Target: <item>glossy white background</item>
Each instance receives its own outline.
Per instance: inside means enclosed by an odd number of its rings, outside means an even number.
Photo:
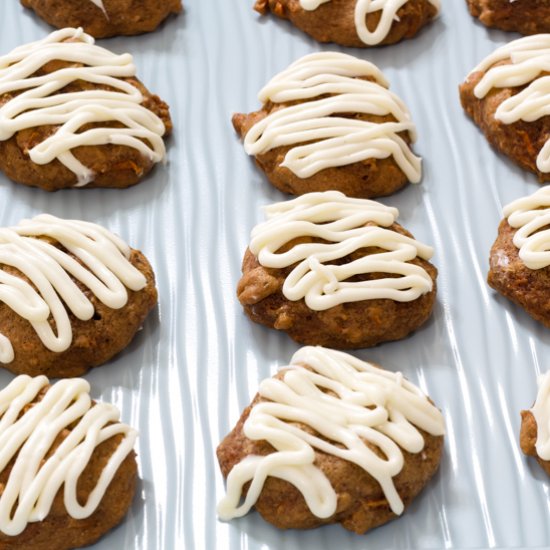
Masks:
[[[187,0],[185,13],[168,21],[154,34],[100,41],[108,49],[133,52],[142,81],[170,104],[175,133],[168,143],[168,165],[158,167],[142,184],[127,190],[69,190],[51,194],[17,185],[0,176],[0,223],[8,226],[41,212],[93,221],[109,227],[147,255],[156,269],[160,303],[130,347],[117,358],[87,375],[95,398],[113,401],[121,408],[123,419],[139,428],[140,483],[134,505],[125,521],[94,547],[153,550],[368,549],[513,548],[550,546],[548,480],[533,462],[524,458],[518,448],[519,411],[534,401],[537,374],[550,368],[547,356],[550,332],[488,288],[485,282],[489,249],[495,237],[502,205],[539,188],[536,180],[493,151],[461,110],[456,88],[471,68],[495,47],[518,35],[489,31],[469,17],[463,0],[444,0],[442,16],[414,40],[386,48],[355,50],[319,45],[283,21],[259,17],[252,9],[253,0]],[[435,246],[439,293],[433,319],[410,338],[356,354],[403,373],[429,393],[445,415],[448,432],[440,471],[402,518],[361,537],[335,526],[306,532],[276,531],[256,514],[226,524],[216,520],[215,505],[225,489],[215,460],[215,448],[253,396],[258,383],[288,361],[297,346],[284,335],[252,324],[243,314],[234,294],[250,229],[262,218],[260,206],[286,197],[269,185],[245,154],[229,123],[232,112],[257,109],[257,92],[270,77],[304,54],[323,49],[346,51],[377,63],[389,79],[392,88],[409,106],[418,127],[416,151],[424,157],[424,181],[382,201],[401,210],[400,221],[420,239]],[[21,43],[42,38],[52,29],[13,0],[0,3],[0,52],[5,53]],[[5,385],[13,376],[1,371],[0,384]]]

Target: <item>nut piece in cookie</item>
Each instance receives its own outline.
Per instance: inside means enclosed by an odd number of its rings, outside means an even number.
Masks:
[[[105,187],[124,188],[138,183],[156,163],[166,159],[164,137],[170,133],[172,127],[167,105],[147,90],[135,77],[136,69],[130,54],[117,55],[94,44],[94,39],[80,30],[69,28],[54,32],[42,40],[19,47],[0,58],[0,168],[13,181],[51,191],[72,187]]]
[[[389,372],[344,353],[320,347],[304,347],[294,355],[289,366],[284,368],[275,377],[263,381],[251,405],[246,408],[236,426],[218,447],[217,454],[222,472],[227,479],[227,494],[217,507],[220,518],[226,520],[244,515],[254,506],[264,519],[280,528],[310,528],[338,522],[347,529],[362,534],[399,516],[422,489],[438,468],[443,444],[444,422],[441,413],[420,390],[397,373]]]
[[[550,117],[547,110],[550,94],[550,77],[548,73],[548,65],[550,58],[550,34],[521,38],[499,48],[476,67],[460,87],[460,96],[463,108],[480,128],[488,140],[495,148],[509,157],[523,168],[536,174],[540,182],[550,181]]]
[[[371,0],[256,0],[255,8],[261,15],[270,11],[278,17],[289,20],[298,28],[320,42],[331,42],[350,47],[367,47],[392,44],[415,36],[423,26],[436,17],[440,10],[440,0],[379,0],[375,2]]]
[[[241,279],[238,284],[237,295],[247,315],[255,322],[287,332],[298,343],[342,349],[370,347],[379,343],[403,338],[423,324],[430,316],[435,301],[437,269],[427,261],[433,254],[432,248],[417,241],[396,222],[398,210],[370,200],[348,198],[337,191],[307,194],[293,200],[270,205],[266,209],[268,220],[253,229],[250,244],[244,256]]]
[[[544,186],[533,194],[510,203],[503,210],[504,218],[500,224],[497,238],[490,251],[488,284],[504,296],[522,307],[532,317],[550,328],[550,302],[548,297],[550,290],[550,186]]]
[[[119,422],[120,413],[114,405],[93,402],[89,396],[90,386],[84,379],[61,380],[50,386],[45,375],[34,378],[22,375],[17,377],[4,389],[0,391],[0,456],[0,548],[7,550],[25,549],[40,550],[65,550],[90,545],[121,521],[130,507],[134,494],[137,475],[137,467],[133,448],[137,433],[133,428]]]
[[[520,447],[526,456],[533,456],[549,476],[550,474],[550,434],[549,430],[550,424],[550,373],[547,373],[539,379],[539,387],[535,403],[531,409],[521,411]]]
[[[58,28],[71,27],[82,27],[85,32],[97,38],[102,38],[120,35],[134,35],[154,31],[169,15],[180,13],[182,9],[182,0],[35,0],[21,0],[22,5],[35,11],[38,16],[51,25]]]
[[[550,32],[550,6],[547,0],[517,0],[513,1],[509,0],[467,0],[468,7],[471,14],[479,19],[482,23],[488,27],[498,28],[507,31],[514,31],[526,35],[541,33]]]
[[[304,56],[272,79],[258,94],[263,106],[261,110],[248,114],[234,114],[233,125],[243,140],[246,153],[254,156],[258,165],[265,173],[271,183],[281,191],[297,195],[315,191],[338,190],[349,196],[368,198],[388,195],[400,189],[410,181],[416,183],[421,180],[421,160],[413,154],[409,145],[416,140],[416,130],[408,110],[402,101],[388,89],[388,82],[378,68],[371,63],[346,54],[331,52],[322,52]]]
[[[157,294],[152,268],[142,253],[131,248],[118,237],[100,226],[87,222],[72,220],[64,220],[47,215],[41,215],[13,227],[0,229],[0,365],[16,374],[45,375],[56,378],[78,376],[92,367],[103,364],[128,345],[157,301]]]

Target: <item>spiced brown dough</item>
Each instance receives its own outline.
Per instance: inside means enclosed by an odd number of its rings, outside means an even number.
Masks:
[[[282,529],[291,528],[306,529],[339,522],[345,529],[362,534],[397,517],[391,510],[382,490],[377,481],[360,467],[342,459],[315,449],[315,464],[328,478],[337,495],[337,509],[333,516],[326,518],[320,518],[312,514],[300,492],[291,484],[278,478],[268,477],[255,505],[256,509],[266,521]],[[404,457],[404,465],[401,471],[393,480],[397,491],[406,508],[437,470],[441,457],[443,436],[433,436],[419,429],[425,441],[425,447],[420,453],[412,454],[402,450]],[[243,426],[250,413],[252,406],[266,400],[256,395],[251,405],[246,408],[234,429],[230,432],[218,447],[217,454],[223,476],[227,477],[234,466],[250,455],[258,455],[263,456],[274,452],[274,448],[264,440],[254,441],[247,438],[243,432]],[[369,445],[374,452],[381,453],[376,447]],[[303,425],[299,425],[303,430],[312,431]],[[285,375],[283,370],[277,377]]]
[[[68,515],[64,505],[63,486],[59,490],[53,502],[50,512],[46,518],[39,522],[29,523],[23,532],[16,536],[8,536],[0,531],[0,550],[65,550],[90,545],[118,524],[125,516],[133,500],[137,476],[137,467],[135,454],[132,450],[120,465],[96,511],[87,518],[77,520]],[[77,485],[77,497],[81,506],[86,502],[90,493],[95,486],[105,465],[122,440],[123,435],[116,435],[98,445],[92,454],[89,462],[82,472]],[[14,463],[14,458],[0,473],[0,496],[3,491]],[[67,428],[53,443],[49,456],[70,433]],[[42,392],[38,397],[37,402],[44,396]]]
[[[550,32],[550,6],[547,0],[533,0],[525,1],[521,0],[512,2],[509,0],[467,0],[468,7],[471,14],[479,19],[485,26],[497,28],[507,31],[515,31],[527,35]]]
[[[502,220],[499,227],[497,239],[493,245],[490,254],[490,268],[488,276],[488,284],[504,296],[520,306],[533,318],[550,328],[550,267],[533,270],[528,268],[519,257],[518,250],[511,240],[517,231],[510,226],[507,220]]]
[[[524,409],[521,413],[520,446],[525,455],[535,457],[540,466],[544,469],[547,474],[550,475],[550,461],[545,460],[538,456],[535,445],[537,437],[537,424],[532,412]]]
[[[283,295],[282,288],[287,275],[296,265],[281,269],[267,268],[260,265],[256,257],[247,248],[242,265],[243,274],[238,284],[237,295],[246,313],[253,321],[269,327],[284,331],[295,341],[307,345],[318,345],[338,349],[353,349],[371,347],[383,342],[402,339],[421,326],[429,318],[435,302],[437,269],[430,263],[418,257],[411,262],[424,268],[433,280],[433,287],[431,291],[410,302],[399,302],[389,299],[378,299],[344,303],[322,311],[316,311],[309,308],[303,299],[296,301],[290,301]],[[356,252],[341,259],[338,263],[347,263],[365,255],[376,253],[378,249],[360,249]],[[412,236],[398,224],[394,223],[389,229]],[[361,276],[362,280],[378,278],[389,275],[372,274]],[[290,241],[284,248],[293,247],[299,241]],[[299,242],[314,242],[314,239],[301,238]]]
[[[78,183],[77,176],[57,159],[43,165],[36,164],[30,159],[28,151],[40,143],[57,130],[55,126],[39,126],[18,132],[8,140],[0,141],[0,169],[11,179],[19,183],[52,191],[73,187]],[[122,145],[106,144],[107,145],[80,146],[71,151],[80,162],[94,172],[95,176],[93,181],[87,184],[84,188],[125,188],[138,183],[153,167],[153,162],[134,148]],[[168,106],[157,96],[150,93],[137,79],[127,78],[126,80],[138,88],[144,96],[142,105],[157,115],[163,122],[166,130],[164,137],[170,134],[172,127]],[[100,87],[93,84],[77,80],[65,87],[63,92],[75,92]],[[69,64],[63,63],[51,63],[39,71],[51,72]],[[6,103],[10,98],[9,94],[0,95],[0,106]],[[83,130],[93,126],[83,126]],[[99,125],[105,127],[106,123]]]
[[[300,195],[311,192],[335,190],[343,192],[346,196],[362,198],[372,198],[390,195],[405,186],[408,182],[407,177],[394,160],[393,156],[383,159],[370,158],[363,161],[343,166],[326,168],[307,178],[301,178],[285,167],[281,166],[288,151],[295,145],[277,147],[264,153],[258,154],[255,158],[257,164],[264,172],[271,183],[278,189],[283,192],[295,195]],[[288,106],[290,104],[281,103],[276,105],[269,102],[259,111],[248,114],[235,114],[232,119],[235,130],[243,139],[253,125],[267,116],[274,111]],[[354,118],[379,123],[396,121],[391,115],[381,116],[358,114]],[[410,145],[410,138],[407,131],[399,134],[404,141]]]
[[[540,182],[550,181],[550,173],[543,173],[536,167],[536,160],[540,150],[544,147],[550,133],[550,116],[545,116],[531,122],[520,121],[510,124],[505,124],[495,118],[495,113],[500,104],[514,95],[522,91],[525,87],[501,88],[492,88],[483,99],[475,98],[474,89],[483,76],[484,72],[474,72],[460,87],[460,97],[463,108],[483,132],[488,141],[499,151],[506,155],[523,168],[536,174]]]
[[[300,6],[300,0],[257,0],[254,9],[263,15],[270,12],[281,18],[290,20],[295,26],[320,42],[331,42],[350,47],[369,47],[358,36],[355,24],[355,7],[358,0],[332,0],[322,4],[316,10],[306,10]],[[437,9],[427,0],[408,0],[397,12],[397,16],[390,29],[388,34],[378,45],[392,44],[415,36],[421,28],[437,15]],[[378,11],[367,15],[367,28],[372,31],[376,28],[382,13]]]
[[[85,32],[97,38],[103,38],[118,35],[134,35],[153,31],[171,14],[176,14],[182,11],[182,0],[103,0],[105,12],[90,0],[21,0],[22,5],[33,10],[45,21],[56,28],[75,27],[82,27]]]
[[[0,301],[0,332],[10,340],[14,350],[15,357],[13,361],[2,366],[14,373],[35,376],[42,374],[55,378],[79,376],[90,368],[103,364],[127,346],[141,327],[147,315],[157,302],[157,294],[152,268],[143,253],[132,249],[129,261],[146,277],[147,283],[143,290],[133,291],[127,288],[128,300],[125,306],[116,310],[106,306],[88,289],[77,280],[72,278],[93,305],[95,312],[92,319],[83,322],[68,311],[73,334],[71,346],[65,352],[53,352],[46,348],[29,322],[15,312],[4,303]],[[15,268],[0,264],[0,269],[29,281]],[[50,322],[55,332],[55,324],[50,316]]]

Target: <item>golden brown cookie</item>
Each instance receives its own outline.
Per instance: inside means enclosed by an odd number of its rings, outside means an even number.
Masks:
[[[299,195],[317,191],[338,190],[349,196],[368,198],[390,195],[411,181],[417,183],[421,178],[421,160],[411,151],[411,144],[416,138],[416,131],[409,112],[403,102],[388,89],[388,84],[382,73],[371,63],[345,54],[333,52],[321,52],[305,56],[277,75],[261,91],[258,98],[264,103],[261,110],[247,114],[234,114],[233,125],[244,142],[245,151],[253,156],[272,184],[283,192]]]
[[[504,207],[504,217],[499,226],[498,235],[491,249],[489,263],[488,284],[504,296],[520,306],[532,317],[550,328],[550,304],[547,297],[550,290],[550,255],[547,251],[550,240],[548,228],[550,224],[550,186],[544,186],[531,195],[517,200]]]
[[[419,327],[429,318],[435,302],[437,269],[428,262],[433,249],[414,240],[411,235],[395,222],[398,212],[373,201],[348,198],[337,192],[307,194],[293,200],[272,205],[267,208],[268,220],[254,228],[250,245],[245,254],[242,267],[243,274],[238,284],[237,295],[247,315],[257,323],[286,332],[292,339],[300,343],[343,349],[370,347],[379,343],[403,338]]]
[[[550,475],[550,440],[548,430],[550,418],[550,373],[547,372],[539,377],[538,382],[538,390],[535,402],[531,409],[521,411],[520,446],[525,455],[534,457],[547,474]]]
[[[8,292],[0,297],[0,365],[17,374],[23,373],[33,375],[44,374],[50,377],[67,377],[78,376],[92,367],[103,364],[127,346],[141,327],[146,317],[158,300],[152,268],[142,253],[131,248],[113,234],[97,225],[84,222],[65,220],[43,215],[11,228],[0,229],[0,250],[2,254],[0,274]],[[14,234],[20,237],[13,242]]]
[[[383,9],[371,6],[369,1],[361,0],[291,0],[257,0],[254,9],[263,15],[270,12],[281,18],[289,20],[298,28],[320,42],[331,42],[350,47],[367,47],[391,44],[413,37],[430,21],[439,13],[440,5],[439,0],[406,0],[402,2],[387,0]],[[357,26],[356,20],[362,21]]]
[[[390,373],[344,353],[322,348],[304,347],[295,354],[290,364],[272,378],[261,382],[259,391],[234,428],[218,447],[217,454],[223,476],[227,479],[227,495],[217,507],[222,520],[242,516],[253,506],[265,520],[277,527],[305,529],[338,522],[347,529],[360,534],[400,516],[437,470],[442,452],[444,425],[441,414],[428,398],[399,374]],[[389,430],[380,429],[390,410],[395,414],[406,402],[424,412],[415,417],[424,419],[422,425],[413,425],[410,408],[401,418],[411,431],[403,438],[389,436]],[[378,423],[373,417],[380,414]]]
[[[14,379],[8,387],[0,391],[1,421],[0,433],[5,444],[0,451],[3,466],[0,472],[0,508],[3,512],[0,521],[0,549],[5,550],[67,550],[91,544],[119,523],[127,513],[134,495],[137,476],[137,465],[133,447],[136,435],[135,430],[119,422],[119,413],[113,406],[91,401],[89,394],[89,384],[83,379],[62,380],[50,386],[46,377],[31,378],[23,375]],[[49,483],[22,484],[23,474],[34,480],[40,474]],[[91,455],[82,452],[84,435],[88,438]],[[22,503],[23,498],[33,506],[27,510]],[[4,513],[7,508],[14,513]],[[91,493],[97,491],[97,499]],[[21,436],[19,443],[13,444]]]
[[[182,10],[182,0],[21,0],[22,5],[33,10],[45,21],[56,28],[73,27],[82,27],[85,32],[97,38],[104,38],[119,35],[135,35],[153,31],[168,17],[172,14],[179,14]]]
[[[156,164],[166,158],[164,139],[171,131],[172,125],[167,104],[151,93],[135,78],[135,69],[130,54],[117,55],[95,45],[92,38],[75,29],[64,29],[53,33],[41,41],[22,46],[0,59],[3,75],[5,93],[0,95],[0,169],[13,181],[51,191],[67,188],[94,187],[124,188],[138,183]],[[40,100],[30,99],[23,91],[36,94]]]
[[[536,174],[540,182],[550,181],[550,158],[547,144],[550,133],[550,119],[544,112],[537,100],[541,88],[550,78],[545,71],[545,55],[550,54],[550,35],[537,35],[516,40],[498,49],[475,68],[460,87],[460,96],[463,108],[483,132],[489,142],[499,151],[506,155],[523,168]],[[519,56],[514,56],[519,52],[523,53]]]
[[[513,1],[507,0],[467,0],[468,7],[471,14],[479,19],[482,23],[488,27],[498,28],[507,31],[514,31],[526,35],[541,33],[545,33],[550,31],[550,6],[546,0]]]

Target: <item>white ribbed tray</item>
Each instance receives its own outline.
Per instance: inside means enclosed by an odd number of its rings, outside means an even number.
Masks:
[[[230,125],[231,112],[257,109],[257,92],[271,76],[305,53],[338,47],[320,46],[283,21],[259,17],[252,9],[253,0],[219,1],[187,0],[186,12],[150,35],[101,41],[106,48],[134,53],[142,80],[171,105],[175,131],[169,143],[169,162],[135,188],[120,191],[90,190],[49,193],[17,186],[0,175],[0,224],[9,225],[41,212],[96,221],[110,228],[147,254],[156,270],[161,302],[129,349],[111,363],[87,374],[95,397],[118,403],[124,419],[140,429],[138,448],[141,481],[134,504],[125,522],[94,547],[148,550],[371,549],[510,548],[550,546],[548,481],[535,464],[522,456],[517,445],[520,409],[529,407],[535,396],[537,374],[549,368],[550,332],[489,289],[485,282],[489,249],[495,237],[502,204],[538,189],[537,181],[494,152],[459,107],[457,87],[469,70],[486,54],[516,35],[488,31],[469,17],[464,0],[446,0],[441,18],[414,40],[377,50],[344,50],[377,63],[391,81],[391,89],[407,101],[418,127],[417,151],[424,157],[424,181],[382,201],[400,208],[400,221],[418,238],[435,246],[439,293],[434,315],[428,324],[409,339],[357,353],[392,370],[399,370],[429,393],[445,414],[448,432],[440,471],[403,517],[360,538],[336,526],[306,532],[276,531],[254,513],[236,522],[220,523],[214,508],[224,489],[213,450],[256,391],[257,383],[288,361],[298,347],[282,334],[251,324],[242,312],[234,293],[250,228],[262,218],[260,206],[285,197],[270,187],[243,150]],[[7,52],[18,44],[43,37],[51,29],[12,0],[0,4],[0,52]],[[12,375],[0,371],[0,385],[6,385]]]

